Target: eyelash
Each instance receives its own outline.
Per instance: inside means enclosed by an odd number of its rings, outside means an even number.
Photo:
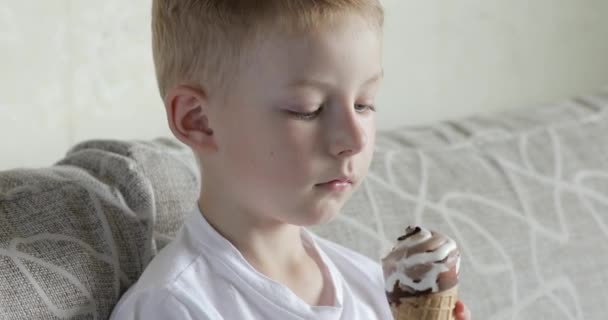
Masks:
[[[289,111],[293,116],[299,119],[304,120],[311,120],[315,118],[319,115],[323,108],[323,105],[316,110],[312,112],[308,113],[300,113],[292,111]],[[359,106],[361,106],[366,107],[362,110],[362,112],[367,111],[371,111],[375,112],[376,110],[375,106],[373,105],[359,104],[355,104],[355,109]]]

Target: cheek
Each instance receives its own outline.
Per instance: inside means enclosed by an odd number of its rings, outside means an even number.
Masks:
[[[268,158],[265,154],[264,144],[265,134],[260,131],[260,126],[256,126],[254,121],[234,121],[225,127],[225,135],[220,146],[222,167],[223,174],[230,176],[231,181],[240,185],[247,185],[247,188],[251,188],[251,184],[253,180],[257,180],[257,177],[264,174],[264,165],[268,162]]]
[[[234,174],[238,174],[240,179],[248,180],[249,187],[262,186],[279,192],[282,187],[299,184],[303,181],[310,180],[313,170],[314,143],[308,135],[301,131],[294,130],[278,125],[273,126],[269,124],[265,127],[259,127],[250,135],[245,134],[233,138],[229,157],[234,163]]]
[[[274,135],[273,143],[268,146],[268,161],[271,167],[270,170],[274,171],[277,175],[290,177],[291,179],[298,180],[311,174],[315,151],[315,147],[314,138],[302,131],[284,130]]]

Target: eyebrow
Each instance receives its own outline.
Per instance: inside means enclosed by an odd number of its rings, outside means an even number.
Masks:
[[[331,87],[330,83],[321,80],[315,79],[309,79],[303,78],[305,79],[299,79],[293,82],[288,85],[289,88],[306,87],[317,87],[324,88]],[[374,82],[379,81],[384,75],[384,69],[382,69],[372,77],[365,81],[362,85],[363,86],[367,85]]]

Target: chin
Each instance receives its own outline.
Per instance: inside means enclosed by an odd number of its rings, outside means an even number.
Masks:
[[[297,225],[305,227],[308,226],[321,225],[329,223],[335,219],[340,212],[341,206],[333,206],[330,208],[324,208],[315,210],[306,214],[302,218]]]

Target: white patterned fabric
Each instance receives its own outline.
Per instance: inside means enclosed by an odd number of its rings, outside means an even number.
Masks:
[[[474,319],[581,319],[607,319],[604,302],[608,302],[608,180],[608,92],[544,107],[525,109],[496,115],[480,116],[418,128],[404,128],[380,134],[371,170],[363,186],[332,224],[315,229],[320,234],[377,259],[386,254],[408,224],[420,224],[451,236],[461,245],[462,253],[460,296],[472,311]]]
[[[174,141],[161,139],[153,142],[92,141],[78,145],[61,161],[53,167],[37,169],[22,169],[0,172],[0,319],[106,319],[120,296],[139,276],[154,254],[168,242],[182,222],[178,215],[164,213],[189,211],[195,200],[195,193],[177,194],[198,184],[193,163],[179,163],[180,158],[192,162],[192,154]],[[164,187],[153,189],[157,184]]]
[[[361,252],[376,260],[386,253],[408,224],[420,224],[452,236],[462,247],[460,295],[478,319],[606,319],[603,302],[608,302],[608,190],[608,93],[604,92],[542,107],[523,109],[500,114],[478,116],[421,127],[408,127],[379,133],[374,160],[368,177],[334,222],[313,228],[317,234]],[[47,168],[0,172],[0,319],[105,319],[120,295],[139,275],[151,257],[171,239],[194,204],[200,180],[195,171],[195,160],[186,148],[169,138],[146,142],[92,141],[78,145],[57,165]]]

